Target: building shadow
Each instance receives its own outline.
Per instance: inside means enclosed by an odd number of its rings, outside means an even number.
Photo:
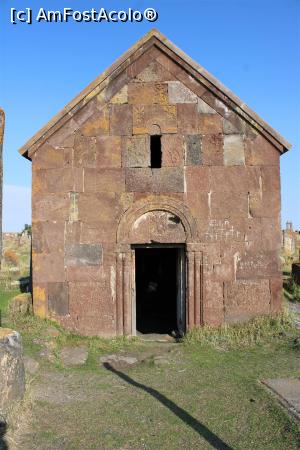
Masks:
[[[6,422],[0,421],[0,450],[8,450],[8,446],[5,439],[4,438],[5,435],[7,430],[7,426]]]
[[[212,432],[204,425],[197,420],[187,412],[165,396],[155,389],[152,388],[138,382],[122,372],[116,369],[108,363],[103,363],[104,367],[131,385],[144,391],[153,397],[161,403],[184,422],[187,425],[199,434],[203,438],[213,447],[218,450],[234,450],[229,446],[216,435]]]

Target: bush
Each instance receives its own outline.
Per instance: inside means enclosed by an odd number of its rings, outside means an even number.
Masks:
[[[218,348],[223,348],[227,349],[232,348],[237,348],[248,347],[256,344],[261,343],[270,338],[279,337],[283,335],[293,327],[291,317],[286,313],[274,316],[265,316],[257,317],[245,323],[230,325],[226,324],[216,328],[206,325],[202,327],[196,328],[188,332],[184,338],[184,342],[189,343],[199,343],[204,345],[208,344]]]
[[[19,262],[19,257],[13,250],[9,249],[7,249],[4,253],[4,257],[5,261],[8,265],[17,266],[18,266]]]

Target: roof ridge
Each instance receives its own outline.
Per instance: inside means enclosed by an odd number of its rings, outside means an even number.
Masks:
[[[261,132],[263,131],[266,138],[270,138],[272,143],[283,153],[291,147],[291,144],[287,141],[274,129],[263,120],[238,97],[205,69],[191,58],[174,44],[156,28],[152,28],[119,57],[105,70],[99,75],[71,101],[49,121],[31,138],[19,149],[20,154],[28,158],[28,153],[30,149],[34,151],[59,128],[70,119],[73,117],[74,113],[78,111],[78,105],[82,102],[81,108],[105,88],[105,83],[113,73],[123,65],[141,49],[145,46],[144,52],[150,47],[145,44],[151,45],[151,41],[154,41],[153,45],[157,44],[161,50],[166,52],[170,51],[181,59],[183,63],[188,66],[189,70],[194,72],[192,75],[197,78],[200,75],[206,82],[212,93],[222,96],[222,100],[233,103],[238,108],[234,111],[250,122]],[[161,45],[165,47],[165,49],[161,49]]]

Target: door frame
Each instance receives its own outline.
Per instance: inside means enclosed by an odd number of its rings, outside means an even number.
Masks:
[[[153,243],[149,244],[131,244],[131,259],[132,263],[131,278],[131,312],[132,316],[131,325],[131,336],[137,336],[136,323],[136,254],[135,250],[138,248],[177,248],[176,273],[177,292],[176,307],[177,326],[179,332],[184,333],[186,332],[186,328],[187,318],[186,314],[187,308],[186,301],[187,297],[186,292],[187,267],[186,248],[186,244],[174,243],[176,244],[168,243]]]

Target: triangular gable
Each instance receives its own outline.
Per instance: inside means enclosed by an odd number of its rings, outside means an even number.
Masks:
[[[158,49],[172,61],[184,69],[190,76],[192,81],[197,81],[238,115],[247,122],[268,140],[282,153],[288,150],[292,146],[278,132],[271,127],[227,88],[208,72],[179,49],[158,31],[153,29],[143,37],[117,60],[88,86],[74,99],[70,102],[24,145],[23,145],[19,151],[25,158],[31,159],[31,155],[57,131],[96,96],[100,94],[104,89],[108,88],[111,82],[117,78],[121,79],[120,90],[125,83],[130,81],[130,77],[122,77],[122,73],[125,73],[127,69],[136,65],[145,53],[150,51],[152,47]],[[132,77],[137,76],[133,72]]]

